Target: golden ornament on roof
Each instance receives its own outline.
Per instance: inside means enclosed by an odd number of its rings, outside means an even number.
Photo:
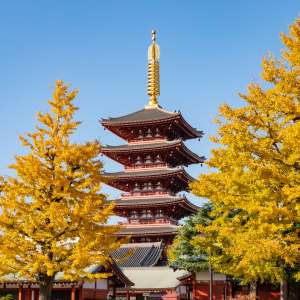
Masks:
[[[147,93],[150,97],[151,96],[149,104],[144,107],[149,108],[158,107],[162,108],[158,104],[156,96],[160,96],[160,88],[159,67],[159,63],[158,61],[160,57],[160,50],[159,45],[155,44],[156,36],[155,38],[156,31],[154,30],[152,31],[153,37],[152,36],[153,44],[149,47],[148,52],[148,89]]]

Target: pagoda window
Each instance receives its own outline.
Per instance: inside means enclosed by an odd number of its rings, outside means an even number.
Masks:
[[[152,137],[152,133],[150,129],[149,128],[146,132],[146,137]]]
[[[150,156],[146,156],[145,159],[145,163],[152,163],[152,160]]]
[[[153,190],[153,187],[151,183],[144,183],[142,187],[142,190]]]
[[[138,138],[143,138],[143,134],[141,130],[139,130],[138,135],[137,133]]]
[[[162,210],[158,209],[160,210],[156,210],[155,213],[155,217],[163,217],[163,213]]]
[[[150,242],[151,241],[150,238],[141,238],[140,237],[139,242]]]
[[[142,210],[141,213],[141,217],[152,217],[152,213],[151,210]]]
[[[130,218],[138,218],[138,213],[136,211],[132,211],[130,214]]]
[[[139,190],[139,186],[137,183],[135,185],[134,183],[133,190]]]
[[[154,133],[154,136],[160,136],[160,132],[158,128],[157,127]]]
[[[160,182],[157,182],[155,185],[155,189],[162,189],[162,186]]]
[[[141,158],[139,156],[135,159],[134,163],[137,164],[141,164]]]
[[[161,162],[161,157],[158,155],[157,155],[154,160],[155,162],[156,163]]]

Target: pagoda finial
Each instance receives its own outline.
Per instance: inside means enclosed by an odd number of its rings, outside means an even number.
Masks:
[[[158,104],[156,96],[160,96],[160,88],[159,67],[159,63],[158,61],[160,57],[160,50],[159,45],[155,44],[156,36],[155,38],[156,31],[154,30],[152,31],[153,37],[152,36],[153,44],[149,47],[148,52],[148,88],[147,93],[150,97],[151,95],[150,101],[148,105],[145,105],[145,108],[161,107]]]

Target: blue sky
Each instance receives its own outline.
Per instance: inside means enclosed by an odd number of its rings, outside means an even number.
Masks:
[[[0,57],[1,106],[0,111],[1,137],[0,174],[13,174],[5,167],[13,162],[13,154],[22,154],[28,152],[21,145],[16,133],[32,132],[36,123],[35,116],[37,109],[44,111],[48,109],[47,100],[51,98],[51,92],[48,86],[54,79],[61,78],[80,90],[75,102],[80,108],[75,118],[84,122],[73,137],[78,142],[91,139],[100,138],[103,144],[118,145],[124,142],[106,130],[99,123],[100,118],[115,117],[127,114],[141,109],[150,101],[146,94],[147,80],[147,50],[151,42],[151,32],[154,28],[157,32],[157,43],[161,49],[160,69],[161,87],[160,105],[168,111],[181,110],[184,117],[192,126],[204,131],[206,135],[201,141],[187,141],[187,146],[196,153],[210,157],[210,149],[214,146],[207,137],[216,131],[216,126],[212,122],[212,118],[217,116],[217,108],[224,101],[235,107],[243,106],[243,101],[237,96],[238,92],[246,93],[246,87],[254,78],[258,81],[262,55],[269,51],[279,56],[279,49],[282,45],[279,39],[279,32],[287,32],[287,25],[293,22],[300,12],[300,2],[292,0],[212,1],[192,0],[180,1],[174,0],[130,1],[126,0],[52,1],[1,1],[0,3],[0,36],[1,40]],[[122,166],[105,158],[107,171],[113,172],[121,170]],[[201,172],[207,172],[206,168],[195,165],[187,169],[190,174],[195,177]],[[118,197],[119,191],[104,186],[103,191],[109,193],[111,198]],[[204,201],[192,195],[187,197],[198,206]]]

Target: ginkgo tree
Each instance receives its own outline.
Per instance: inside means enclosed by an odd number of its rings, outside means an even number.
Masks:
[[[215,207],[214,214],[216,218],[208,227],[196,225],[199,231],[205,233],[209,238],[196,238],[193,243],[211,253],[212,242],[222,248],[222,255],[213,255],[211,261],[216,269],[236,277],[243,275],[245,281],[268,278],[273,281],[282,282],[285,278],[284,271],[292,268],[294,280],[300,280],[300,271],[298,267],[300,260],[300,240],[299,236],[300,224],[300,18],[289,26],[289,33],[280,35],[285,48],[281,50],[281,56],[278,60],[272,53],[262,58],[261,83],[254,81],[248,85],[248,94],[239,94],[245,105],[239,108],[234,108],[225,103],[219,109],[219,118],[214,120],[218,127],[218,134],[209,138],[217,145],[211,152],[212,156],[207,162],[208,168],[215,168],[208,174],[200,174],[198,180],[191,184],[192,192],[196,195],[210,200]],[[232,219],[228,217],[234,210],[235,215]]]
[[[37,111],[37,118],[39,125],[34,133],[28,133],[24,136],[19,135],[23,146],[29,147],[29,153],[25,155],[15,155],[15,162],[7,168],[15,170],[15,177],[5,176],[0,177],[0,279],[9,274],[16,274],[29,280],[39,281],[40,287],[40,300],[51,300],[51,290],[55,276],[59,272],[63,272],[63,278],[71,281],[86,278],[92,280],[99,280],[103,275],[86,273],[84,269],[94,264],[103,264],[109,260],[109,255],[122,244],[128,242],[128,239],[120,239],[115,235],[121,228],[116,225],[107,225],[108,220],[113,214],[114,203],[106,204],[107,195],[100,192],[102,183],[106,183],[108,179],[103,176],[103,162],[97,158],[101,150],[101,144],[99,140],[90,141],[82,143],[71,142],[70,137],[81,123],[73,120],[74,113],[79,109],[72,103],[79,89],[69,91],[69,85],[58,79],[53,90],[53,99],[48,102],[52,111],[44,113]]]

